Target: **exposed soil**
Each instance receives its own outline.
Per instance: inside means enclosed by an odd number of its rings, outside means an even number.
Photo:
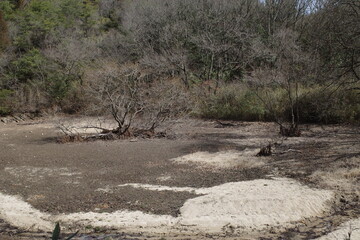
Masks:
[[[15,123],[0,123],[0,192],[9,195],[18,195],[37,209],[52,214],[80,212],[111,212],[124,209],[141,211],[146,213],[177,216],[185,201],[199,195],[190,192],[156,191],[118,186],[127,183],[135,183],[196,188],[211,187],[230,182],[235,182],[274,177],[286,177],[295,179],[306,185],[336,191],[337,197],[331,213],[304,221],[293,228],[281,232],[277,231],[250,234],[248,239],[311,239],[328,233],[347,220],[360,217],[359,191],[360,179],[360,129],[352,126],[303,126],[302,136],[298,138],[280,139],[276,125],[269,123],[247,123],[233,122],[228,125],[220,125],[216,122],[187,119],[175,122],[165,128],[171,130],[176,139],[136,139],[58,144],[55,140],[59,134],[53,126],[59,121],[53,119],[37,120]],[[264,160],[266,164],[256,167],[239,166],[228,168],[197,167],[193,164],[179,164],[169,160],[197,152],[242,151],[246,149],[254,150],[266,146],[270,142],[275,143],[274,154]],[[6,224],[0,220],[0,240],[14,234],[17,238],[32,239],[42,238],[44,234],[27,233]],[[113,239],[128,239],[161,238],[161,236],[128,235],[107,229],[105,233],[94,233],[97,229],[86,229],[88,235],[97,236],[111,235]],[[340,168],[349,170],[358,168],[359,172],[347,177],[339,184],[334,184],[325,173],[332,172]],[[218,237],[240,239],[228,232]],[[172,236],[172,239],[186,239],[192,236]],[[206,239],[212,237],[202,235],[191,238]]]

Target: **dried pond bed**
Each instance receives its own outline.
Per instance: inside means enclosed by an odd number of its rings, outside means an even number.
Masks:
[[[248,202],[231,201],[220,194],[213,194],[210,201],[206,194],[195,189],[215,189],[228,184],[243,184],[260,181],[269,181],[267,185],[271,186],[274,179],[293,179],[294,184],[332,195],[328,199],[322,195],[323,203],[317,204],[313,198],[304,201],[315,206],[309,208],[317,214],[309,214],[302,220],[290,218],[285,222],[290,224],[271,224],[264,230],[260,226],[261,220],[252,219],[252,225],[229,220],[223,214],[218,215],[218,223],[212,235],[229,239],[241,236],[250,239],[263,237],[270,239],[297,237],[301,239],[315,238],[335,230],[346,222],[359,217],[359,172],[360,166],[359,155],[359,129],[351,126],[307,126],[303,131],[303,136],[298,138],[280,139],[277,135],[276,126],[268,123],[234,123],[225,128],[218,128],[217,122],[188,120],[174,122],[170,129],[178,137],[172,141],[168,139],[104,141],[85,143],[57,144],[53,141],[58,135],[53,126],[54,120],[48,120],[44,122],[7,123],[0,126],[0,192],[7,197],[18,196],[32,207],[50,215],[49,222],[53,221],[60,216],[82,217],[83,221],[68,221],[73,228],[80,228],[85,232],[92,231],[85,227],[92,225],[95,230],[97,226],[94,222],[84,220],[92,215],[82,215],[78,212],[90,212],[101,218],[115,212],[122,214],[125,208],[129,216],[142,219],[140,213],[158,219],[161,225],[174,226],[178,223],[188,230],[177,227],[163,231],[153,219],[144,225],[156,225],[146,236],[156,238],[164,236],[180,239],[185,238],[207,238],[210,229],[201,230],[201,223],[206,225],[206,215],[215,215],[210,211],[201,218],[194,210],[186,211],[186,206],[197,206],[188,204],[199,200],[209,201],[215,206],[233,207],[231,218],[245,220],[241,217],[239,205],[246,207],[249,202],[261,200],[259,196],[252,198],[250,193],[246,194]],[[138,237],[145,230],[143,226],[124,221],[119,230],[114,230],[117,224],[104,223],[99,225],[104,230],[108,224],[108,235],[121,231],[133,232]],[[251,155],[271,141],[277,143],[273,157],[258,158]],[[279,190],[278,194],[285,198],[267,202],[273,206],[299,194],[295,190],[287,195],[285,187],[283,193]],[[1,237],[15,231],[14,224],[3,227]],[[196,215],[197,221],[187,222],[185,216],[189,217],[188,212]],[[231,186],[232,190],[242,193],[240,186]],[[5,220],[6,214],[2,209],[0,218]],[[153,186],[168,187],[160,191]],[[253,207],[253,211],[262,212],[261,208]],[[195,191],[173,191],[188,188]],[[251,231],[245,230],[246,226],[254,226]],[[164,216],[168,222],[164,223],[159,220]],[[272,214],[264,212],[263,219]],[[130,183],[139,184],[137,189]],[[32,237],[42,238],[36,234]],[[24,227],[29,231],[32,227]]]

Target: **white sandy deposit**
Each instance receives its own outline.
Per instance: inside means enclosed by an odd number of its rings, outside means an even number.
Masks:
[[[63,132],[63,129],[64,130],[69,133],[76,134],[95,134],[100,133],[105,129],[114,129],[117,127],[116,122],[115,122],[110,119],[101,118],[89,117],[85,117],[83,118],[67,119],[62,121],[60,120],[56,123],[58,130],[58,132]]]
[[[155,185],[141,184],[127,184],[119,186],[129,186],[157,191],[185,191],[198,194],[202,196],[187,200],[180,210],[179,222],[184,225],[193,225],[202,230],[218,232],[224,226],[228,224],[250,229],[252,228],[261,229],[267,226],[289,226],[290,222],[299,221],[304,218],[323,214],[328,208],[328,202],[333,198],[333,193],[329,191],[312,189],[302,185],[295,181],[288,179],[281,178],[270,180],[258,180],[242,182],[232,182],[209,188],[172,187]]]
[[[228,183],[209,188],[186,188],[152,185],[130,184],[121,186],[130,186],[157,191],[187,191],[202,195],[189,200],[181,207],[179,217],[174,217],[167,215],[146,214],[139,211],[118,211],[111,213],[96,213],[92,212],[55,215],[50,215],[34,209],[27,203],[17,197],[0,194],[0,218],[17,227],[34,230],[49,230],[55,221],[60,221],[66,225],[83,226],[87,225],[120,229],[135,229],[141,227],[141,231],[147,231],[163,233],[181,231],[220,233],[225,225],[230,225],[243,231],[254,229],[265,229],[269,227],[290,227],[295,222],[311,216],[319,216],[329,209],[329,202],[334,197],[331,191],[312,189],[293,180],[284,178],[279,179],[246,181]]]
[[[42,212],[34,208],[28,203],[24,201],[19,197],[7,195],[0,193],[0,218],[4,220],[13,226],[19,227],[19,228],[27,230],[40,230],[49,231],[53,228],[53,224],[49,220],[51,215]]]
[[[260,149],[246,149],[243,151],[237,151],[233,150],[216,152],[215,153],[205,152],[197,152],[172,159],[170,160],[176,163],[183,164],[187,164],[191,163],[197,165],[201,167],[226,168],[237,167],[235,166],[246,168],[258,167],[265,164],[264,159],[257,157],[256,156]]]
[[[360,218],[341,224],[337,230],[319,238],[316,239],[318,240],[344,240],[348,239],[355,240],[360,239]]]

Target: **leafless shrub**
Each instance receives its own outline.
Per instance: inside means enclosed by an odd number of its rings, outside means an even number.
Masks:
[[[117,128],[112,130],[113,133],[120,135],[127,133],[135,117],[139,114],[144,111],[145,107],[142,90],[145,88],[145,83],[141,77],[139,71],[134,67],[124,68],[112,63],[107,63],[107,64],[95,72],[93,78],[89,81],[87,90],[89,94],[93,96],[95,101],[94,107],[102,110],[109,111],[111,115],[117,124]]]
[[[280,29],[273,37],[273,43],[271,48],[262,51],[256,50],[257,54],[269,53],[262,56],[262,63],[254,70],[252,74],[247,77],[255,92],[264,104],[276,123],[278,123],[280,128],[280,134],[284,136],[293,137],[300,136],[299,123],[299,89],[302,84],[306,84],[312,71],[311,65],[311,61],[308,55],[302,52],[297,42],[297,35],[291,29]],[[284,103],[290,112],[290,124],[286,123],[288,117],[280,113],[276,109],[276,101],[273,93],[278,89],[285,92],[286,100]]]
[[[72,135],[64,135],[60,137],[57,138],[57,142],[60,143],[65,144],[63,143],[80,142],[84,141],[84,137],[80,135],[76,135],[70,134]]]
[[[148,80],[146,75],[142,74],[138,66],[133,64],[122,65],[112,62],[106,62],[100,67],[87,73],[86,92],[91,98],[92,113],[104,114],[109,113],[116,124],[116,128],[109,128],[90,124],[81,128],[93,128],[101,131],[97,134],[88,135],[81,137],[86,140],[97,139],[106,139],[134,137],[164,137],[166,133],[156,133],[155,130],[162,122],[170,118],[176,117],[183,113],[188,109],[186,96],[181,89],[181,85],[168,79]],[[67,136],[75,136],[79,135],[76,129],[67,126],[61,126],[62,132]]]

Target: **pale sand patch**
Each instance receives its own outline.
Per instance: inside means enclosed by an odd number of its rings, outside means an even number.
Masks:
[[[33,208],[32,206],[19,198],[15,196],[10,196],[0,193],[0,218],[3,219],[10,224],[19,228],[31,231],[51,231],[54,227],[56,222],[61,222],[66,224],[83,225],[83,226],[90,225],[94,226],[115,228],[119,229],[125,227],[137,227],[141,226],[148,227],[156,227],[164,225],[173,225],[174,219],[173,217],[165,215],[154,215],[148,214],[138,211],[118,211],[111,213],[96,213],[92,212],[84,213],[77,213],[56,215],[52,215],[45,213]]]
[[[18,167],[8,167],[4,168],[5,171],[14,176],[18,178],[24,178],[28,181],[34,182],[43,180],[45,177],[54,176],[72,177],[76,176],[76,178],[81,178],[82,173],[77,171],[73,171],[67,168],[59,168],[53,167],[55,168],[42,167],[24,166],[20,166]]]
[[[172,179],[173,178],[169,175],[161,175],[163,176],[159,176],[157,179],[157,180],[162,181],[167,181]]]
[[[158,191],[188,191],[203,195],[186,201],[181,209],[179,217],[174,217],[167,215],[146,214],[139,211],[118,211],[111,213],[96,213],[92,212],[55,215],[51,216],[34,209],[28,204],[15,197],[0,194],[0,203],[7,202],[0,205],[0,217],[17,227],[47,230],[55,221],[60,221],[66,225],[104,227],[120,229],[135,229],[141,227],[141,231],[148,232],[191,232],[202,231],[210,233],[221,233],[224,226],[229,224],[242,231],[257,229],[266,229],[271,226],[280,228],[293,226],[293,222],[314,216],[318,216],[329,210],[329,203],[334,195],[331,191],[312,189],[290,179],[280,178],[271,180],[267,179],[241,182],[232,182],[209,188],[202,188],[172,187],[156,185],[127,184],[122,186],[130,186]]]
[[[360,239],[360,218],[341,224],[340,226],[337,230],[319,238],[316,239],[318,240],[345,240],[349,239],[354,240]],[[349,233],[351,234],[349,237]]]
[[[124,187],[129,186],[135,188],[139,188],[154,191],[167,191],[180,192],[184,192],[197,193],[202,190],[200,189],[188,187],[174,187],[158,185],[145,184],[133,183],[130,183],[126,184],[122,184],[117,186],[120,187]]]
[[[187,164],[191,163],[200,165],[202,167],[225,168],[237,167],[248,168],[258,167],[263,166],[265,162],[264,158],[256,157],[256,155],[259,151],[259,149],[246,149],[243,151],[237,151],[233,150],[216,152],[217,153],[203,152],[197,152],[169,160],[181,164]]]
[[[232,143],[234,143],[240,146],[255,147],[257,148],[261,146],[265,146],[270,143],[274,141],[273,140],[272,138],[257,138],[249,134],[250,135],[245,138],[231,139],[225,139],[225,141]]]
[[[324,211],[329,210],[327,200],[329,201],[333,198],[333,193],[329,191],[317,190],[309,188],[291,180],[285,179],[279,179],[275,180],[258,180],[246,182],[229,183],[214,187],[209,189],[209,194],[188,200],[180,210],[182,216],[187,223],[195,222],[199,227],[206,228],[210,226],[218,228],[227,224],[230,224],[247,228],[262,228],[267,225],[276,226],[290,226],[289,223],[293,221],[299,221],[304,218],[322,215]],[[210,217],[213,221],[208,221]]]
[[[165,191],[163,190],[186,191],[204,195],[186,201],[180,211],[179,223],[183,225],[193,225],[202,230],[210,232],[220,232],[222,227],[228,224],[247,229],[262,229],[268,226],[288,227],[292,226],[290,222],[299,221],[305,218],[322,215],[325,211],[329,210],[329,203],[334,195],[331,191],[312,189],[302,185],[295,181],[288,179],[280,178],[271,180],[256,180],[252,181],[228,183],[210,188],[182,188],[143,184],[127,184],[121,186],[132,186],[137,188],[141,187],[148,190]]]
[[[99,188],[94,191],[96,191],[108,193],[113,193],[113,191],[110,186],[106,186],[103,188]]]
[[[271,138],[263,137],[259,138],[253,136],[253,133],[249,134],[244,134],[244,136],[248,136],[246,138],[232,139],[225,139],[225,141],[241,146],[254,147],[258,147],[265,146],[271,143],[273,144],[275,143],[285,145],[294,145],[304,143],[308,143],[310,138],[306,137],[292,137],[288,138],[276,137]],[[337,139],[331,138],[321,138],[317,139],[312,137],[311,142],[332,142],[336,140]]]
[[[50,215],[33,208],[31,205],[24,201],[20,198],[15,196],[11,196],[0,193],[0,217],[10,224],[19,228],[27,230],[32,230],[36,231],[38,230],[49,231],[53,228],[53,224],[49,221]]]
[[[87,118],[80,118],[72,119],[60,120],[57,124],[59,134],[60,133],[64,132],[60,129],[62,128],[67,130],[66,131],[70,132],[73,134],[95,134],[100,133],[104,130],[101,129],[114,129],[117,127],[116,122],[111,119],[99,118],[89,117],[85,117]]]

